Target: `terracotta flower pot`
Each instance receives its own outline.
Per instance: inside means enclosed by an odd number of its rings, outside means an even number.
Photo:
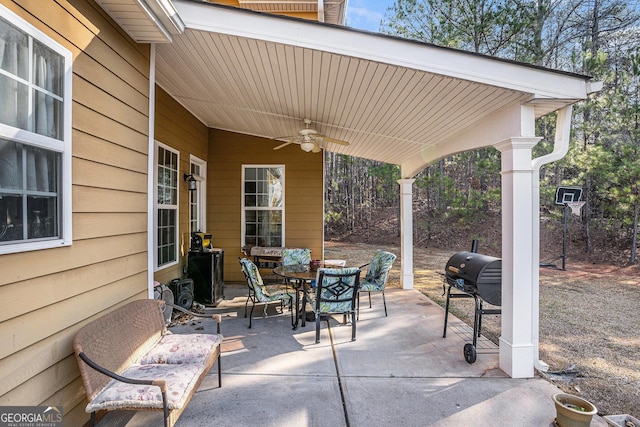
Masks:
[[[597,409],[593,404],[582,398],[568,394],[562,393],[557,393],[552,396],[556,409],[557,416],[556,419],[557,425],[561,427],[589,427],[593,416],[597,414]]]

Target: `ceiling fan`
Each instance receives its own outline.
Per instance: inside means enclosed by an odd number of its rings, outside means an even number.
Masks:
[[[299,144],[301,149],[306,152],[310,152],[317,153],[321,151],[324,142],[328,142],[348,146],[348,142],[327,137],[327,136],[319,134],[316,130],[311,128],[311,120],[307,118],[304,119],[305,128],[299,130],[298,135],[285,137],[273,138],[279,140],[285,140],[286,142],[278,146],[274,147],[275,151],[291,144]]]

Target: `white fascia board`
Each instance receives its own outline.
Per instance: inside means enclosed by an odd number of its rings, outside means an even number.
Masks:
[[[147,5],[164,25],[164,27],[172,29],[171,33],[178,34],[183,34],[185,27],[185,25],[173,4],[171,0],[147,0]]]
[[[211,4],[197,3],[186,0],[172,0],[187,28],[278,43],[327,52],[404,67],[527,93],[537,98],[587,99],[589,77],[544,69],[408,40],[324,24],[243,11]]]

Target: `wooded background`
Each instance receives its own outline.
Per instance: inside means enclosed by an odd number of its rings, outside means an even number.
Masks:
[[[387,34],[591,76],[596,81],[604,81],[604,89],[589,99],[574,106],[571,145],[568,155],[562,160],[543,167],[541,174],[540,202],[543,238],[548,230],[561,245],[562,208],[553,205],[557,186],[582,186],[584,205],[581,216],[569,221],[573,244],[581,246],[580,251],[599,262],[637,263],[638,227],[640,203],[640,18],[638,1],[597,0],[397,0],[387,11],[380,25],[380,31]],[[418,174],[414,186],[414,240],[418,244],[443,246],[452,243],[468,245],[471,239],[479,239],[495,252],[500,244],[500,156],[497,150],[488,148],[449,157],[431,165]],[[399,171],[398,166],[326,153],[326,216],[327,238],[336,238],[351,234],[385,240],[398,235]],[[537,121],[537,135],[543,137],[534,150],[535,157],[551,152],[555,133],[555,113]]]

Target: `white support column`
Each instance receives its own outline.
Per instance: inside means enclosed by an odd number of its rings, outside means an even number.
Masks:
[[[400,179],[398,182],[400,186],[400,203],[401,225],[401,284],[403,289],[413,289],[414,274],[413,273],[413,229],[412,188],[415,179]]]
[[[513,137],[494,146],[501,152],[502,176],[502,312],[501,318],[502,332],[500,339],[500,368],[513,378],[528,378],[534,376],[534,335],[532,317],[533,304],[532,293],[533,284],[532,249],[533,194],[532,187],[533,180],[532,149],[541,138],[535,137]]]

